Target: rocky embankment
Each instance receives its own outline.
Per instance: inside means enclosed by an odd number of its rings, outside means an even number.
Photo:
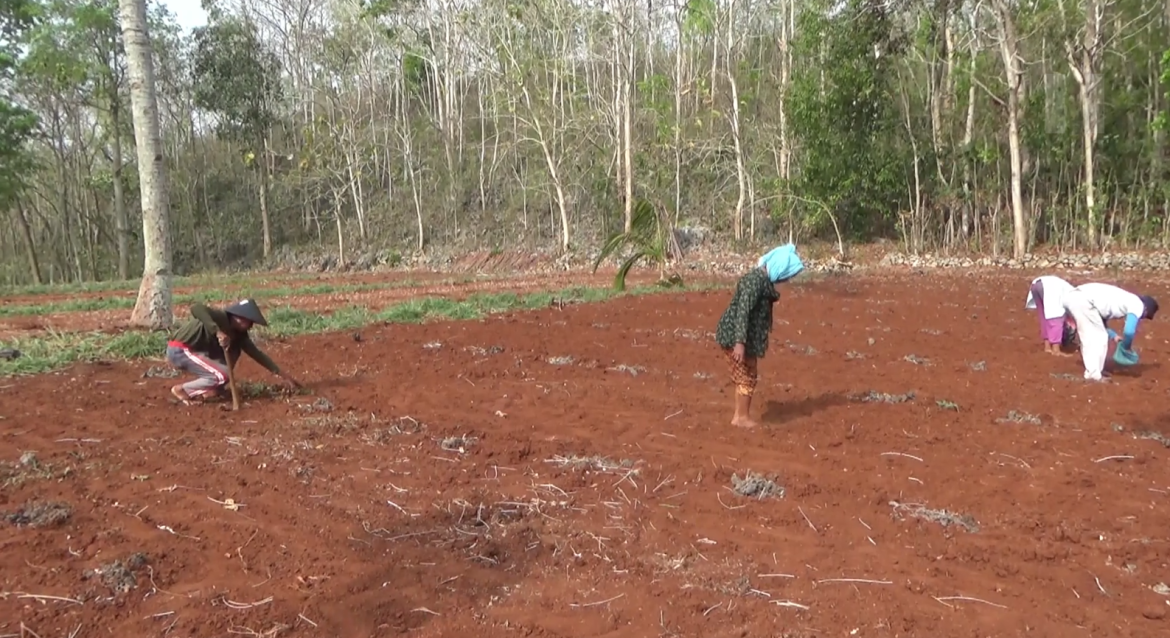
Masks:
[[[1039,270],[1056,270],[1065,269],[1086,270],[1107,269],[1129,271],[1161,271],[1170,270],[1170,252],[1116,252],[1093,254],[1082,253],[1066,254],[1044,254],[1028,255],[1019,260],[1010,258],[985,256],[979,257],[951,257],[928,254],[916,255],[901,253],[888,253],[878,262],[877,267],[905,267],[925,269],[958,269],[991,268]]]

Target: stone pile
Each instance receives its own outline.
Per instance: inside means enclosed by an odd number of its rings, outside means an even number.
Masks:
[[[899,267],[951,269],[972,268],[996,268],[1042,270],[1055,269],[1113,269],[1131,271],[1160,270],[1170,270],[1170,253],[1164,252],[1139,253],[1135,251],[1098,254],[1046,254],[1028,255],[1019,260],[1013,258],[984,256],[978,257],[953,257],[929,254],[913,255],[902,253],[889,253],[879,261],[878,267]]]

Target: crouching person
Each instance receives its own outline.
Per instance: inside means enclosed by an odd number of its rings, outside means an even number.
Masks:
[[[268,326],[266,321],[254,300],[246,299],[219,310],[198,303],[191,306],[191,319],[177,329],[168,342],[166,361],[177,368],[196,376],[194,380],[172,387],[171,392],[182,404],[222,397],[228,380],[228,372],[225,351],[232,353],[232,360],[238,362],[240,352],[247,353],[251,358],[278,377],[282,378],[289,387],[300,388],[299,382],[281,370],[251,339],[248,332],[253,325]]]

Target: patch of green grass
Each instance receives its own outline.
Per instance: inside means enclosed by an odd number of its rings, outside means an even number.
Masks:
[[[22,355],[14,360],[0,360],[0,375],[6,376],[44,373],[81,361],[93,361],[107,359],[130,359],[160,356],[165,351],[166,334],[137,331],[128,331],[114,334],[96,332],[82,333],[50,333],[33,338],[17,340],[4,345],[18,349]]]
[[[373,323],[374,315],[370,310],[364,307],[351,305],[335,309],[332,313],[324,315],[285,307],[273,308],[266,312],[269,328],[264,329],[264,333],[278,337],[287,337],[305,334],[351,330]]]
[[[258,300],[297,296],[313,296],[331,294],[364,292],[384,289],[416,287],[423,284],[408,279],[384,283],[342,284],[328,284],[318,283],[295,287],[258,288],[253,290],[239,290],[217,289],[201,290],[195,293],[175,295],[173,302],[177,308],[195,303],[207,303],[224,299],[250,297]],[[128,311],[133,308],[137,296],[119,296],[102,298],[82,298],[41,304],[0,306],[0,318],[18,316],[41,316],[61,313],[124,309]],[[450,280],[439,283],[462,283],[466,280]]]
[[[81,282],[65,284],[49,284],[14,286],[0,286],[0,296],[31,296],[51,294],[85,293],[89,294],[107,292],[136,293],[140,284],[140,278],[130,280],[111,280],[92,282]],[[200,275],[174,278],[173,283],[175,287],[193,286],[252,285],[274,280],[289,281],[296,281],[318,277],[315,273],[264,276],[253,273],[226,274],[222,273],[210,273]]]
[[[512,292],[475,294],[461,301],[432,296],[395,303],[377,312],[362,306],[341,307],[325,315],[287,307],[273,307],[266,310],[270,328],[258,329],[256,333],[280,337],[355,330],[377,322],[398,323],[420,323],[433,320],[470,320],[496,313],[547,308],[555,302],[566,304],[603,302],[618,297],[700,290],[704,288],[664,289],[653,285],[620,292],[607,288],[573,288],[555,292],[540,292],[521,295]],[[164,355],[167,335],[155,332],[128,331],[120,333],[53,333],[3,344],[21,351],[22,356],[12,361],[0,360],[0,376],[38,374],[58,369],[74,363],[100,360],[158,358]]]

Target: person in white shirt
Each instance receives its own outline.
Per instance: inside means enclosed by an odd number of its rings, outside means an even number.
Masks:
[[[1140,296],[1113,285],[1101,283],[1087,283],[1076,287],[1064,294],[1062,298],[1065,310],[1075,322],[1080,343],[1085,380],[1102,381],[1110,340],[1118,342],[1118,346],[1128,352],[1131,348],[1140,319],[1153,319],[1158,310],[1158,303],[1152,296]],[[1106,325],[1111,320],[1124,318],[1125,322],[1122,336],[1116,333]]]
[[[1063,302],[1063,296],[1074,288],[1068,281],[1056,276],[1041,276],[1032,280],[1025,306],[1026,309],[1036,309],[1040,325],[1041,338],[1044,343],[1045,350],[1048,354],[1070,356],[1061,351],[1061,346],[1067,343],[1065,325],[1073,323],[1066,320],[1067,315]]]

